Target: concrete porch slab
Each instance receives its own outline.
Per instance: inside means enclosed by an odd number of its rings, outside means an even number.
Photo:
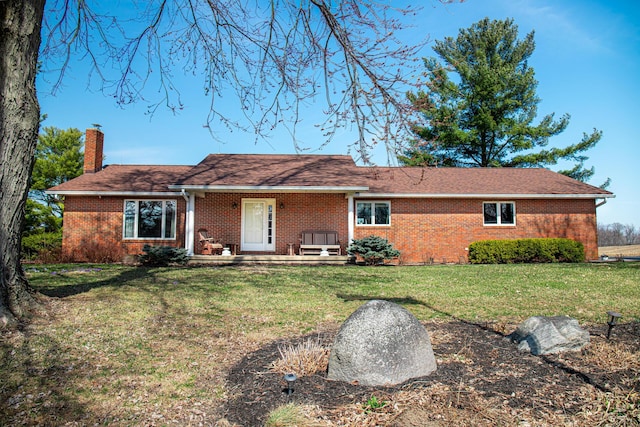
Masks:
[[[344,265],[348,263],[352,257],[348,256],[337,256],[333,255],[329,256],[271,255],[233,255],[229,256],[215,255],[192,255],[187,263],[190,265],[227,265],[250,264],[310,265]]]

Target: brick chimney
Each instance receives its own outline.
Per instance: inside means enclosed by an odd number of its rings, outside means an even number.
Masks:
[[[84,156],[84,173],[94,173],[99,171],[102,169],[103,155],[103,147],[104,135],[98,128],[90,128],[86,130]]]

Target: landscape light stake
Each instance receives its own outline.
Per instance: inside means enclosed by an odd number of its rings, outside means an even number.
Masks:
[[[609,339],[613,327],[617,325],[618,319],[622,317],[622,315],[616,312],[612,311],[608,311],[607,313],[608,317],[607,325],[608,323],[607,339]]]
[[[287,389],[286,391],[288,396],[292,394],[294,390],[293,391],[293,386],[296,380],[297,380],[297,376],[293,373],[288,373],[284,375],[284,380],[286,381],[287,385]]]

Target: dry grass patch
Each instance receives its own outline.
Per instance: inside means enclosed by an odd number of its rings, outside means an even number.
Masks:
[[[636,371],[640,377],[640,356],[637,352],[637,348],[635,348],[627,342],[620,342],[615,340],[615,334],[612,340],[594,340],[583,352],[583,362],[587,365],[593,366],[604,371]]]

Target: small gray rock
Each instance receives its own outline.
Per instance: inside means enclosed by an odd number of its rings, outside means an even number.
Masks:
[[[556,316],[552,317],[538,316],[534,316],[529,318],[519,325],[517,329],[508,337],[514,342],[518,344],[518,350],[525,352],[530,352],[535,355],[553,354],[562,352],[580,350],[590,342],[589,332],[580,327],[577,320],[566,316]]]
[[[423,325],[409,311],[398,305],[387,301],[373,300],[361,306],[344,322],[335,339],[330,356],[328,370],[328,379],[357,383],[368,386],[389,385],[399,384],[412,378],[423,377],[435,371],[437,367],[429,336]]]

